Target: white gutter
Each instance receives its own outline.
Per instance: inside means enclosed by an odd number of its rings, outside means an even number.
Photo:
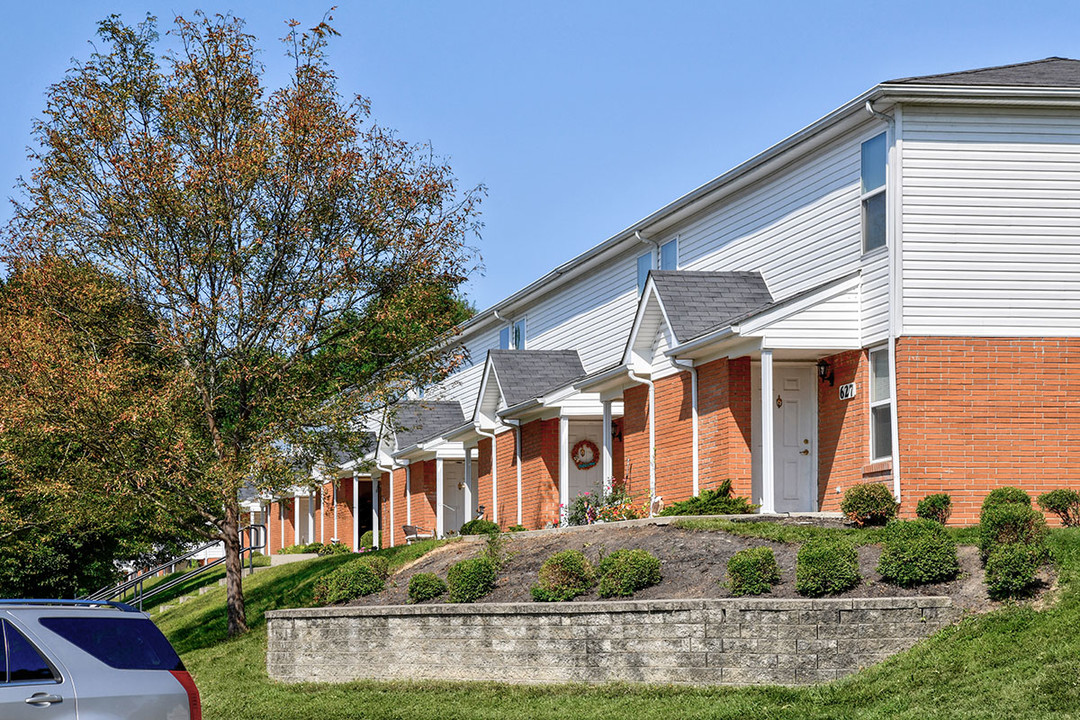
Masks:
[[[655,452],[655,387],[653,381],[639,376],[632,370],[628,370],[627,374],[629,379],[635,382],[647,385],[649,389],[648,399],[649,407],[648,413],[649,431],[649,469],[650,491],[650,518],[652,515],[653,503],[656,493]]]
[[[692,424],[692,478],[693,496],[700,495],[699,478],[699,437],[698,372],[693,360],[682,360],[671,356],[670,360],[674,366],[686,369],[690,374],[691,378]]]
[[[497,484],[498,480],[497,465],[497,440],[494,432],[486,432],[477,425],[474,428],[477,434],[491,439],[491,459],[492,491],[492,507],[490,519],[494,522],[498,523],[498,495]]]

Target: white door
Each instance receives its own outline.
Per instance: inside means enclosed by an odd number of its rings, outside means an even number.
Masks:
[[[445,461],[444,468],[444,495],[443,499],[444,525],[444,532],[457,532],[464,523],[466,516],[464,482],[464,461]]]
[[[568,497],[570,503],[585,492],[595,493],[602,486],[603,472],[600,454],[602,450],[602,421],[578,421],[569,423],[568,449],[571,455],[569,465]],[[592,465],[580,470],[578,465],[589,465]],[[576,446],[578,451],[576,457],[573,451]]]
[[[816,403],[815,367],[808,365],[778,365],[774,367],[772,409],[773,413],[775,508],[776,512],[805,512],[818,510],[817,494]],[[752,430],[754,439],[753,482],[754,503],[762,503],[760,419],[761,407],[760,372],[752,375]]]

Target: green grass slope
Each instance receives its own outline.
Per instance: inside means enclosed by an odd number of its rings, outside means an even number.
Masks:
[[[225,640],[224,589],[216,589],[169,612],[158,621],[194,674],[203,696],[205,720],[340,720],[358,718],[419,720],[624,718],[670,720],[674,718],[978,718],[1080,718],[1080,529],[1052,531],[1051,542],[1061,577],[1058,602],[1042,612],[1020,604],[980,617],[971,617],[878,666],[828,685],[797,688],[718,688],[692,689],[620,685],[543,687],[423,682],[282,685],[268,680],[265,669],[266,629],[263,615],[269,609],[310,605],[313,582],[349,557],[333,557],[284,566],[260,573],[247,582],[248,619],[253,631],[236,640]],[[425,546],[385,551],[395,566],[407,562],[431,547]]]

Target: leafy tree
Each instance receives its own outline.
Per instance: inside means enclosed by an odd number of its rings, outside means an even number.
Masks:
[[[156,366],[172,368],[160,392],[170,423],[160,428],[160,444],[177,449],[178,461],[150,468],[143,493],[165,506],[198,508],[225,546],[230,634],[246,630],[241,580],[238,490],[248,481],[266,490],[292,485],[300,469],[331,460],[336,449],[359,451],[363,440],[355,419],[393,400],[407,385],[435,381],[462,359],[451,344],[431,342],[460,319],[460,303],[449,302],[471,268],[473,253],[466,243],[478,227],[479,190],[461,192],[450,169],[423,146],[410,145],[370,121],[365,99],[343,100],[324,52],[334,31],[326,21],[304,33],[292,22],[284,43],[295,67],[286,86],[266,91],[254,41],[238,18],[199,16],[175,20],[176,51],[161,55],[154,18],[130,27],[114,16],[99,24],[102,47],[50,88],[44,117],[35,125],[35,170],[24,186],[7,244],[7,262],[14,267],[53,255],[73,258],[121,285],[151,316]],[[67,469],[52,467],[59,483]]]

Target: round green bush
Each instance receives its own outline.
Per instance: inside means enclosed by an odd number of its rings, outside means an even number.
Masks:
[[[985,573],[989,595],[995,599],[1020,596],[1027,594],[1033,585],[1036,574],[1043,560],[1037,548],[1021,543],[995,546],[987,559]]]
[[[854,485],[845,492],[841,505],[841,511],[859,527],[870,525],[883,525],[896,516],[899,506],[890,489],[881,483],[872,482]]]
[[[470,535],[482,535],[486,534],[499,533],[500,529],[499,525],[491,521],[480,519],[474,519],[463,524],[458,533],[463,536]]]
[[[877,570],[887,580],[904,587],[940,582],[954,578],[960,569],[955,543],[943,526],[935,520],[920,519],[908,521],[893,521],[885,527],[883,549]]]
[[[323,544],[314,552],[321,556],[330,556],[342,554],[347,554],[351,552],[350,548],[342,542],[332,542],[331,543]]]
[[[1080,526],[1080,491],[1062,488],[1042,494],[1037,499],[1038,505],[1046,511],[1053,513],[1058,516],[1065,527],[1075,527]]]
[[[946,523],[951,514],[952,505],[950,496],[945,493],[939,493],[926,496],[917,503],[916,515],[920,518],[934,521],[944,525]]]
[[[659,583],[662,578],[659,559],[648,551],[639,549],[620,549],[603,557],[597,571],[598,593],[601,598],[630,596],[636,591]]]
[[[320,605],[344,602],[381,591],[385,585],[385,576],[375,569],[367,559],[360,559],[344,564],[317,581],[314,590],[314,603]]]
[[[979,527],[979,546],[985,560],[997,546],[1017,544],[1028,545],[1045,555],[1045,542],[1048,531],[1046,521],[1042,514],[1027,505],[1010,503],[993,506],[984,509]]]
[[[447,592],[447,584],[434,573],[416,573],[410,580],[408,587],[408,595],[410,603],[418,603],[437,598]]]
[[[796,591],[804,596],[818,597],[828,594],[837,594],[855,587],[860,581],[856,548],[847,540],[839,538],[821,538],[804,543],[797,554],[796,575]]]
[[[532,598],[538,602],[558,602],[570,600],[589,591],[596,583],[595,572],[591,564],[582,552],[577,550],[566,550],[553,555],[544,562],[539,572],[538,583],[531,588]]]
[[[981,512],[986,512],[989,508],[1012,504],[1019,505],[1027,507],[1031,507],[1031,498],[1026,492],[1019,488],[1008,486],[993,489],[984,500],[981,508]]]
[[[760,546],[739,551],[729,559],[727,566],[728,586],[733,595],[740,596],[761,594],[770,591],[772,585],[780,582],[780,572],[772,548]]]
[[[448,598],[451,603],[469,603],[474,602],[491,592],[494,588],[497,576],[497,570],[495,565],[488,557],[476,557],[459,561],[449,568],[447,575]]]
[[[361,535],[359,543],[361,547],[369,548],[373,547],[373,538],[374,536],[373,531],[368,530]]]

